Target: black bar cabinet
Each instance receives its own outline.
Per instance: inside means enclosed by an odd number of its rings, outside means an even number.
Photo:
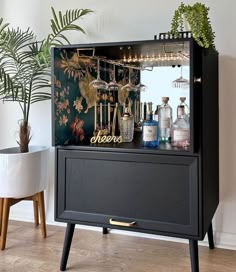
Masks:
[[[214,249],[212,220],[219,201],[219,197],[218,98],[218,53],[211,49],[200,48],[190,37],[182,39],[173,39],[97,44],[76,45],[54,48],[52,52],[53,58],[53,123],[53,143],[56,147],[55,180],[55,220],[67,223],[61,266],[62,271],[66,270],[67,261],[74,232],[75,224],[98,226],[103,228],[103,233],[107,234],[109,229],[117,229],[183,238],[189,240],[190,257],[192,272],[199,272],[198,247],[198,241],[203,239],[208,233],[209,248]],[[189,99],[190,145],[185,148],[175,148],[168,144],[161,144],[156,148],[146,148],[142,146],[141,131],[135,131],[134,140],[130,143],[116,143],[90,144],[89,140],[93,135],[95,113],[92,106],[87,113],[83,112],[89,104],[88,96],[83,93],[84,85],[79,84],[89,78],[83,77],[83,71],[88,71],[87,63],[96,63],[98,57],[105,63],[101,67],[101,75],[103,79],[110,82],[106,72],[110,66],[114,65],[118,67],[116,73],[117,78],[125,67],[143,67],[148,69],[157,66],[169,66],[171,70],[179,65],[189,65]],[[81,105],[72,102],[81,96],[83,99]],[[63,109],[68,111],[63,117]],[[142,69],[138,69],[139,77]],[[93,79],[97,78],[95,73]]]

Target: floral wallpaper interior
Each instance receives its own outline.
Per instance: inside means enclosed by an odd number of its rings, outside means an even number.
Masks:
[[[54,81],[53,88],[54,116],[54,141],[55,145],[74,145],[88,143],[94,132],[94,116],[95,102],[97,106],[97,118],[99,119],[101,102],[103,106],[102,118],[104,127],[105,127],[108,119],[107,115],[108,103],[110,103],[110,117],[112,121],[115,104],[118,101],[121,114],[123,111],[123,103],[130,103],[133,111],[134,104],[134,100],[140,100],[140,93],[137,91],[129,91],[123,90],[115,91],[96,89],[90,86],[89,83],[97,78],[97,61],[90,58],[79,57],[77,53],[77,48],[54,48],[54,55],[53,71]],[[108,83],[112,81],[113,77],[113,65],[100,61],[100,77]],[[123,86],[128,83],[129,71],[127,67],[115,66],[115,77],[117,82]],[[139,70],[131,70],[131,82],[137,85],[139,82]]]

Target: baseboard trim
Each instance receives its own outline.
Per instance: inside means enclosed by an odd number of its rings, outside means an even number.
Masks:
[[[214,232],[214,236],[215,242],[216,247],[227,249],[234,250],[236,250],[236,233],[233,233],[217,232],[218,231]]]

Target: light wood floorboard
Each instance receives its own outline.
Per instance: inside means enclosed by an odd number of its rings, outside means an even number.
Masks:
[[[102,228],[100,232],[75,229],[74,238],[72,244],[67,266],[67,272],[173,272],[190,272],[190,266],[188,244],[169,242],[116,234],[102,235]],[[34,224],[14,221],[10,221],[9,226],[5,251],[0,251],[0,271],[3,272],[55,272],[60,271],[59,269],[65,230],[63,227],[47,226],[47,239],[42,239],[40,227],[35,228]],[[206,247],[199,246],[200,272],[236,272],[236,251],[219,249],[210,250]]]

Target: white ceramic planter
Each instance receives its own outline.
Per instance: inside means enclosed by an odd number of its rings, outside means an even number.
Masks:
[[[17,147],[9,148],[0,150],[0,198],[6,198],[10,197],[13,198],[18,198],[30,196],[38,192],[40,192],[46,189],[48,181],[49,149],[48,147],[36,146],[29,146],[29,153],[19,153],[19,148]]]

